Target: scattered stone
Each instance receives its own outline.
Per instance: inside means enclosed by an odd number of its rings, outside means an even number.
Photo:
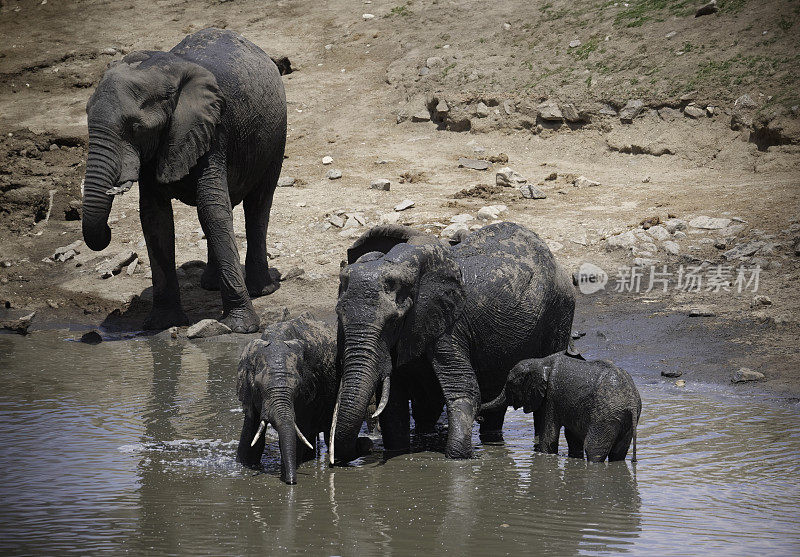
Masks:
[[[503,25],[503,29],[507,31],[511,29],[512,27],[510,23],[506,22],[504,22]]]
[[[516,111],[516,107],[513,101],[509,100],[505,100],[503,103],[503,107],[504,111],[507,115],[511,115],[512,114]]]
[[[642,179],[642,183],[649,183],[651,182],[651,178],[650,176],[646,176]]]
[[[613,106],[606,104],[602,104],[600,110],[597,112],[601,115],[608,116],[617,116],[617,110]]]
[[[765,379],[765,375],[762,373],[751,369],[746,367],[742,367],[732,373],[731,378],[731,382],[736,383],[759,381]]]
[[[726,249],[727,245],[726,241],[723,239],[717,239],[713,244],[716,249],[722,250]]]
[[[336,169],[332,169],[327,172],[327,178],[330,180],[334,180],[339,179],[342,177],[342,173],[340,170]]]
[[[580,176],[573,181],[573,185],[578,188],[591,187],[596,187],[602,185],[598,182],[589,179],[584,176]]]
[[[539,115],[542,120],[553,122],[559,122],[563,121],[563,115],[557,103],[550,101],[546,101],[538,106],[537,108]]]
[[[214,319],[204,319],[190,326],[187,331],[187,337],[191,339],[198,338],[205,338],[227,334],[231,333],[232,331],[228,326]]]
[[[709,308],[705,307],[696,307],[690,309],[688,313],[688,317],[711,317],[715,316],[715,312]]]
[[[448,105],[444,99],[442,99],[436,104],[435,109],[435,116],[438,121],[444,121],[447,117],[450,109]]]
[[[531,184],[527,184],[520,186],[519,190],[524,198],[529,199],[546,199],[547,195],[541,190],[535,186]]]
[[[701,118],[706,116],[706,111],[700,108],[693,103],[691,103],[684,108],[684,114],[689,117],[695,119]]]
[[[0,320],[0,329],[11,331],[20,334],[24,335],[28,333],[28,329],[36,312],[33,312],[29,314],[15,319]]]
[[[368,13],[364,13],[361,17],[365,20],[370,20],[375,18],[374,14]]]
[[[429,74],[430,73],[430,69],[428,67],[424,66],[420,68],[418,72],[418,75],[423,76],[425,76]]]
[[[475,113],[479,118],[484,118],[490,116],[490,110],[488,106],[483,102],[479,102],[476,108]]]
[[[293,177],[287,176],[283,177],[280,177],[277,184],[278,187],[292,187],[295,185],[296,181],[297,180]]]
[[[286,273],[282,273],[279,280],[283,282],[289,280],[300,277],[305,274],[305,270],[300,267],[294,266],[289,269]]]
[[[91,345],[96,345],[102,343],[103,340],[101,335],[97,330],[93,330],[83,334],[80,338],[80,342]]]
[[[575,48],[581,45],[582,44],[580,40],[575,39],[575,40],[570,41],[568,45],[569,47],[570,48]]]
[[[678,110],[674,109],[670,107],[661,107],[657,112],[660,118],[665,121],[673,121],[680,118],[683,118],[682,113]]]
[[[461,214],[457,214],[450,218],[450,223],[465,223],[474,220],[473,216],[467,213],[463,213]]]
[[[406,210],[415,206],[415,202],[413,200],[407,199],[402,201],[394,207],[394,211],[398,212]]]
[[[449,225],[442,230],[440,234],[441,238],[449,239],[453,238],[462,231],[469,232],[469,226],[462,222],[456,222]]]
[[[680,252],[680,247],[678,243],[672,240],[669,240],[662,243],[663,250],[672,255],[678,255]]]
[[[634,231],[630,230],[619,234],[608,237],[606,241],[607,250],[610,251],[616,249],[633,247],[636,243],[637,239]]]
[[[501,214],[507,211],[507,205],[491,205],[482,207],[477,213],[477,218],[480,220],[497,220]]]
[[[752,100],[752,98],[747,94],[742,94],[734,103],[734,108],[741,109],[754,109],[758,107],[758,104]]]
[[[665,36],[666,39],[670,39],[674,37],[677,33],[676,31],[672,31],[668,33]]]
[[[770,297],[766,295],[760,295],[753,296],[753,299],[751,303],[751,307],[756,308],[754,307],[767,306],[772,305],[772,301]]]
[[[740,244],[729,250],[723,253],[723,257],[727,260],[739,259],[752,256],[767,245],[764,241],[755,240],[747,243]]]
[[[421,111],[416,113],[411,117],[411,121],[415,123],[426,122],[431,121],[431,117],[429,112],[425,111]]]
[[[664,225],[670,234],[674,234],[676,231],[685,230],[687,226],[687,224],[685,220],[674,218],[665,221]]]
[[[557,179],[558,177],[558,176],[557,172],[553,172],[546,177],[545,176],[545,181],[552,181]]]
[[[106,279],[118,274],[133,261],[137,257],[137,253],[129,250],[120,253],[110,259],[99,264],[96,269],[100,276],[100,278]]]
[[[372,181],[369,188],[384,191],[390,191],[390,186],[391,182],[387,179],[377,179]]]
[[[516,187],[527,183],[527,179],[509,167],[503,167],[496,174],[496,183],[498,186],[509,187]]]
[[[471,159],[462,157],[458,159],[458,165],[461,169],[461,167],[468,168],[476,170],[487,170],[491,167],[491,163],[485,160]]]
[[[665,227],[660,225],[651,226],[651,227],[647,229],[647,233],[656,240],[661,241],[668,240],[671,235]]]
[[[713,230],[725,228],[731,223],[731,219],[727,218],[714,218],[703,215],[701,215],[689,221],[688,226],[695,228]]]
[[[670,378],[677,378],[681,376],[683,371],[674,369],[669,369],[671,370],[662,370],[661,373],[662,376]]]
[[[717,12],[718,10],[717,4],[717,0],[711,0],[711,1],[698,9],[695,14],[695,17],[700,17],[705,15],[709,15]]]
[[[675,381],[675,386],[680,387],[685,387],[686,383],[685,380],[679,379]]]
[[[425,65],[430,69],[440,68],[445,66],[445,62],[443,58],[439,57],[428,57]]]
[[[138,257],[134,258],[132,262],[127,266],[126,271],[127,276],[133,276],[138,265],[139,261]]]
[[[641,228],[646,231],[653,226],[659,225],[661,221],[659,215],[654,215],[656,216],[647,217],[643,219],[640,223]],[[642,239],[647,241],[647,236],[643,236]]]
[[[53,261],[58,261],[63,262],[67,261],[71,259],[76,255],[80,253],[79,247],[83,244],[81,240],[77,240],[66,246],[60,247],[56,249],[51,257]]]
[[[644,107],[643,101],[638,99],[628,101],[624,107],[620,110],[619,115],[621,122],[626,123],[631,123],[642,111]]]
[[[338,215],[333,214],[328,216],[327,221],[329,223],[333,226],[337,228],[344,228],[345,221],[342,217]]]
[[[332,164],[333,160],[334,159],[330,156],[325,156],[324,158],[323,156],[322,163],[324,165],[328,165]]]
[[[501,152],[497,155],[492,155],[484,158],[491,163],[503,164],[507,164],[509,159],[507,154]]]
[[[552,253],[555,253],[563,249],[563,244],[557,241],[550,239],[545,239],[545,242],[548,247]]]
[[[117,50],[115,48],[111,47],[107,47],[99,51],[99,54],[103,55],[112,56],[116,55],[117,54]]]
[[[568,122],[579,122],[583,120],[583,118],[578,110],[574,104],[569,103],[565,103],[560,106],[562,114],[564,118]]]

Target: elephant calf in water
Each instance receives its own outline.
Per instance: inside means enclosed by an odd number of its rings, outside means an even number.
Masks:
[[[338,382],[336,370],[336,331],[324,323],[302,316],[290,321],[273,324],[267,327],[261,338],[251,341],[244,350],[238,368],[237,392],[244,409],[244,420],[237,453],[237,461],[253,467],[259,463],[265,446],[264,429],[270,423],[278,433],[282,464],[281,479],[288,484],[296,484],[296,464],[316,457],[316,442],[319,432],[323,432],[327,444],[337,394]],[[364,453],[368,449],[369,439],[359,441]],[[303,442],[298,451],[297,437]]]
[[[539,441],[534,450],[552,454],[557,454],[560,431],[564,427],[570,457],[583,458],[585,453],[587,460],[595,462],[624,460],[633,440],[633,461],[636,461],[636,430],[641,411],[641,398],[630,374],[606,360],[587,361],[580,356],[560,352],[547,357],[522,360],[509,373],[505,387],[496,399],[481,406],[481,413],[508,406],[521,407],[525,413],[534,413],[534,425]]]

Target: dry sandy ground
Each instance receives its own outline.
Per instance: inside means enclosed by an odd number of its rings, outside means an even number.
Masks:
[[[67,263],[41,261],[80,237],[80,225],[69,205],[79,199],[85,152],[85,103],[108,62],[136,49],[168,49],[189,32],[211,25],[237,30],[271,54],[288,55],[296,71],[284,77],[288,97],[289,137],[283,175],[297,178],[297,186],[277,189],[267,241],[274,266],[290,277],[275,294],[254,301],[265,322],[308,309],[329,316],[335,302],[339,265],[346,248],[365,227],[343,230],[328,224],[330,214],[359,213],[369,226],[387,221],[404,223],[437,234],[459,213],[476,217],[481,206],[502,204],[508,207],[499,217],[529,226],[547,240],[561,262],[573,273],[584,262],[595,263],[610,274],[606,291],[615,289],[618,267],[631,267],[635,257],[655,260],[672,272],[708,261],[704,274],[720,265],[762,267],[758,292],[676,291],[645,293],[649,264],[640,293],[580,295],[579,312],[617,311],[606,307],[646,308],[654,300],[663,312],[686,313],[698,308],[715,315],[697,319],[740,348],[730,359],[720,358],[726,374],[743,365],[767,374],[758,389],[800,395],[798,286],[800,262],[794,248],[800,232],[800,194],[795,71],[797,2],[731,3],[719,14],[695,19],[689,2],[666,3],[674,8],[635,12],[646,19],[632,28],[620,8],[570,11],[568,2],[344,2],[281,1],[163,2],[2,2],[0,25],[7,40],[0,53],[0,195],[0,299],[8,301],[10,316],[36,309],[35,326],[72,323],[80,327],[134,328],[147,309],[149,292],[147,256],[138,219],[136,188],[116,200],[111,215],[112,245],[98,254],[85,249]],[[700,215],[741,219],[722,232],[689,227],[679,239],[679,255],[668,254],[660,241],[639,239],[634,247],[609,250],[606,238],[635,228],[650,217],[692,219]],[[207,258],[194,208],[175,203],[178,264]],[[191,319],[219,316],[218,293],[200,291],[198,267],[182,270],[184,304]],[[471,132],[447,131],[448,122],[414,121],[410,116],[426,111],[425,94],[445,99],[453,113],[470,121]],[[547,199],[525,200],[515,188],[494,188],[496,170],[508,165],[546,193]],[[101,261],[127,249],[139,254],[137,271],[102,280],[94,269]],[[577,105],[582,121],[561,125],[543,119],[536,106],[546,100]],[[639,97],[646,107],[629,125],[599,111],[608,106],[617,109]],[[458,167],[459,157],[484,157],[506,153],[509,162],[481,171]],[[741,260],[724,260],[726,250],[755,241],[763,242],[760,252]],[[686,34],[689,51],[676,55],[671,30]],[[745,54],[770,60],[772,71],[746,66]],[[577,38],[595,48],[573,56],[565,43]],[[692,102],[712,116],[689,118],[681,112]],[[600,183],[595,187],[575,188],[571,180],[580,174]],[[369,189],[377,177],[391,180],[390,192]],[[747,92],[754,106],[742,112],[733,102]],[[654,81],[640,77],[656,65],[666,77]],[[477,197],[454,195],[481,184],[489,185]],[[392,208],[402,200],[413,199],[415,207],[399,213]],[[443,58],[443,67],[435,59],[427,76],[418,75],[430,57]],[[244,242],[242,209],[235,209],[235,224]],[[731,63],[704,73],[708,60]],[[769,296],[771,305],[754,304],[755,293]],[[326,179],[331,167],[342,171],[340,180]],[[734,34],[743,42],[734,47],[724,42]],[[744,122],[731,130],[734,113]],[[331,166],[322,165],[324,155],[335,159]],[[780,38],[766,43],[770,31]],[[595,85],[586,85],[586,70]]]

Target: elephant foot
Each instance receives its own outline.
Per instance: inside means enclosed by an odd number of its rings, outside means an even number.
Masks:
[[[244,308],[236,308],[227,312],[220,321],[231,329],[234,333],[253,333],[258,331],[260,324],[260,319],[251,306]]]
[[[371,453],[373,446],[373,442],[370,438],[366,437],[359,437],[356,442],[356,453],[359,457],[367,455]]]
[[[245,282],[249,294],[251,298],[260,297],[274,293],[280,286],[280,272],[276,269],[272,268],[268,268],[266,272],[256,273],[247,273]]]
[[[491,432],[481,432],[479,436],[480,441],[485,444],[490,444],[495,443],[500,444],[504,443],[504,439],[502,431],[493,431]]]
[[[220,291],[220,283],[219,270],[216,266],[206,265],[206,266],[201,276],[200,285],[202,289],[212,291]]]
[[[153,308],[143,324],[143,330],[163,330],[175,326],[184,326],[189,324],[188,318],[180,307],[176,308]]]

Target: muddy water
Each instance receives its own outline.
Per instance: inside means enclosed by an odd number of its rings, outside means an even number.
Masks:
[[[144,338],[91,346],[67,341],[71,333],[42,332],[26,337],[0,335],[0,553],[106,553],[296,554],[307,551],[314,555],[431,554],[550,554],[601,553],[697,554],[703,552],[749,554],[787,554],[800,552],[800,417],[797,406],[781,406],[637,379],[645,406],[639,430],[639,462],[593,465],[560,456],[533,455],[532,420],[521,413],[509,413],[504,446],[479,446],[475,460],[451,462],[435,452],[419,452],[385,461],[376,454],[349,468],[327,469],[322,458],[300,466],[297,487],[280,483],[276,437],[271,435],[261,473],[244,469],[233,461],[241,418],[235,392],[235,370],[241,342],[170,343]]]

